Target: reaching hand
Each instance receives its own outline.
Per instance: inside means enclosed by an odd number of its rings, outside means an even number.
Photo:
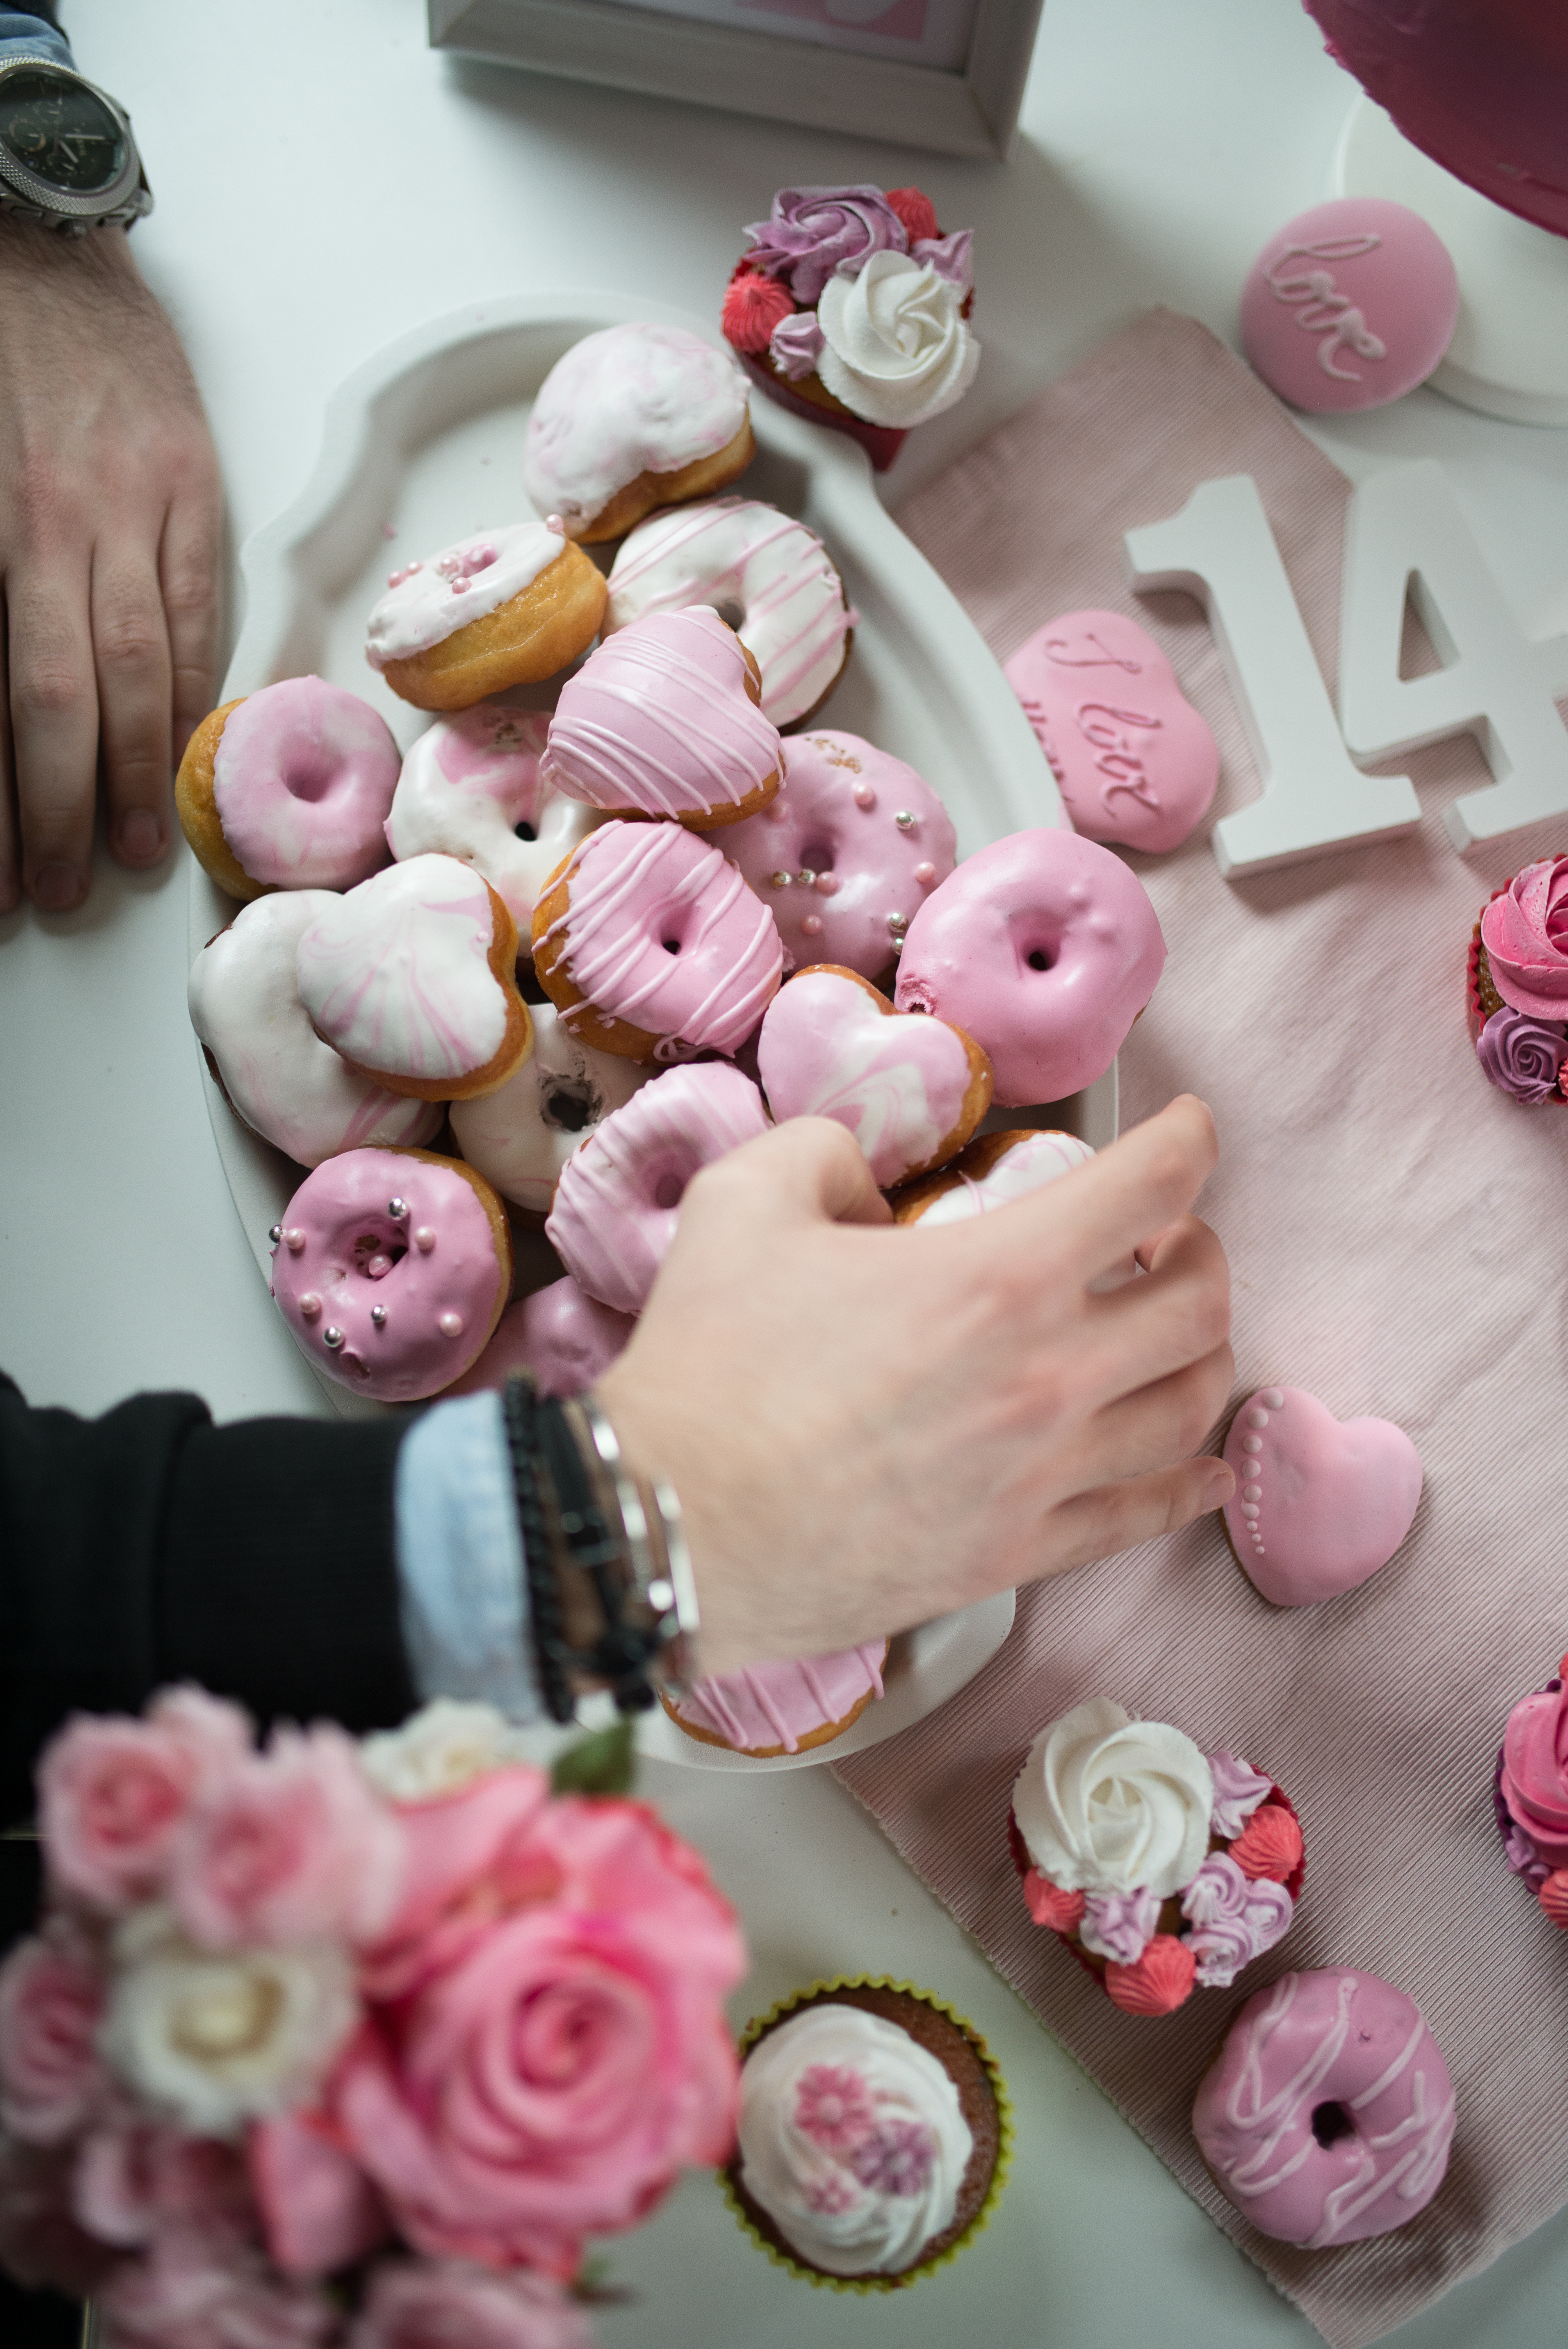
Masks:
[[[702,1172],[686,1195],[677,1236],[629,1348],[598,1388],[630,1460],[674,1483],[686,1516],[703,1619],[701,1664],[711,1672],[773,1656],[826,1652],[911,1625],[1019,1582],[1048,1576],[1171,1529],[1231,1497],[1234,1477],[1217,1459],[1186,1457],[1217,1420],[1231,1385],[1228,1266],[1217,1237],[1188,1211],[1217,1154],[1208,1110],[1189,1095],[1040,1194],[957,1226],[893,1227],[861,1154],[842,1127],[813,1117],[791,1121]],[[1091,1284],[1136,1251],[1143,1276],[1099,1294]]]
[[[211,706],[218,623],[221,493],[216,460],[190,367],[170,323],[140,278],[124,231],[109,226],[74,239],[33,224],[0,221],[0,576],[5,617],[0,659],[0,912],[15,905],[24,886],[44,910],[69,911],[88,890],[97,778],[102,771],[110,849],[123,864],[140,869],[160,862],[171,840],[171,772],[188,736]]]

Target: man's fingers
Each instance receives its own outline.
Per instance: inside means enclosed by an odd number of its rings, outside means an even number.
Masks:
[[[0,915],[13,910],[20,900],[22,890],[22,856],[12,762],[10,731],[6,717],[4,598],[0,594]]]
[[[861,1150],[846,1129],[828,1118],[796,1117],[720,1159],[696,1179],[690,1195],[700,1198],[702,1216],[739,1216],[757,1229],[761,1245],[782,1223],[821,1222],[886,1226],[892,1217]]]
[[[1081,1376],[1091,1392],[1108,1399],[1129,1395],[1207,1357],[1228,1339],[1231,1319],[1229,1264],[1223,1247],[1211,1227],[1190,1215],[1163,1233],[1150,1271],[1088,1300],[1080,1345]]]
[[[1211,1112],[1197,1097],[1186,1094],[1102,1151],[1092,1162],[1039,1192],[966,1227],[976,1235],[975,1243],[1009,1255],[1047,1247],[1055,1261],[1070,1260],[1088,1281],[1126,1260],[1137,1248],[1190,1209],[1218,1155]]]
[[[1183,1461],[1162,1471],[1093,1489],[1060,1505],[1050,1516],[1051,1573],[1065,1571],[1118,1553],[1169,1533],[1224,1504],[1234,1491],[1234,1476],[1221,1460],[1204,1456]]]
[[[99,711],[100,750],[107,792],[109,841],[116,857],[133,869],[154,865],[168,851],[171,819],[171,688],[170,647],[156,564],[157,538],[151,534],[101,541],[94,554],[91,598],[93,648]]]
[[[82,901],[88,888],[97,770],[98,701],[93,666],[87,563],[63,551],[47,576],[8,574],[6,581],[8,689],[15,777],[26,884],[36,903],[45,911],[66,912]]]
[[[1107,1404],[1085,1427],[1080,1472],[1085,1486],[1144,1475],[1194,1453],[1219,1420],[1230,1392],[1233,1371],[1233,1357],[1229,1343],[1222,1342],[1202,1359]]]
[[[160,577],[172,667],[173,759],[178,763],[194,730],[213,707],[221,614],[220,588],[222,501],[215,464],[204,465],[194,481],[184,488],[170,507],[160,553]]]

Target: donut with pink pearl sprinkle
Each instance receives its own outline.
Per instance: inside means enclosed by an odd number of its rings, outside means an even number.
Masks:
[[[356,1393],[385,1402],[410,1402],[437,1393],[469,1370],[492,1336],[510,1293],[512,1269],[511,1233],[500,1201],[484,1178],[460,1162],[424,1151],[361,1149],[326,1160],[295,1192],[273,1236],[272,1293],[297,1344],[318,1371]]]
[[[560,516],[492,528],[394,570],[369,617],[365,657],[395,694],[420,708],[435,710],[462,709],[509,687],[552,678],[593,643],[603,614],[608,589],[595,564],[564,536]]]
[[[851,732],[819,730],[783,741],[783,781],[778,794],[760,814],[725,830],[721,845],[775,916],[786,950],[797,967],[830,962],[875,980],[889,969],[917,912],[954,870],[957,843],[952,821],[934,790],[911,767]]]

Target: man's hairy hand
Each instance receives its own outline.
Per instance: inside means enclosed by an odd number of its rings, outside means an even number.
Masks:
[[[893,1226],[862,1156],[844,1129],[823,1119],[793,1120],[704,1170],[686,1194],[676,1238],[628,1349],[601,1382],[599,1392],[633,1464],[672,1479],[686,1516],[703,1616],[702,1667],[714,1672],[769,1657],[825,1652],[912,1625],[1006,1587],[1056,1573],[1174,1528],[1231,1496],[1234,1479],[1221,1461],[1191,1455],[1222,1410],[1231,1381],[1228,1267],[1216,1236],[1188,1212],[1216,1157],[1212,1124],[1204,1104],[1186,1096],[1054,1185],[980,1218],[934,1229]],[[1095,1285],[1135,1253],[1143,1274],[1107,1289]]]
[[[171,770],[190,733],[211,706],[218,619],[222,497],[216,460],[190,367],[170,321],[139,276],[124,231],[110,227],[69,239],[44,227],[0,222],[0,911],[13,907],[25,888],[46,911],[70,910],[88,891],[97,780],[102,772],[109,846],[123,864],[144,869],[163,858],[171,839]]]

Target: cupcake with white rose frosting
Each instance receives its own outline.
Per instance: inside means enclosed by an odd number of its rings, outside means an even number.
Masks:
[[[983,2226],[1005,2178],[1011,2136],[1010,2108],[999,2073],[980,2033],[944,2002],[907,1983],[858,1977],[815,1984],[752,2023],[742,2036],[737,2149],[725,2180],[731,2206],[753,2239],[775,2260],[814,2282],[862,2292],[900,2288],[948,2260]]]
[[[981,354],[967,323],[973,303],[971,231],[941,234],[932,202],[916,187],[890,191],[860,185],[788,188],[776,193],[769,219],[747,227],[752,248],[737,265],[725,295],[721,322],[725,336],[755,381],[781,405],[858,438],[879,471],[892,463],[908,430],[954,405],[972,383]]]
[[[1036,1924],[1055,1931],[1123,2011],[1143,2016],[1171,2013],[1198,1988],[1227,1988],[1248,1963],[1275,1945],[1289,1929],[1305,1873],[1304,1838],[1292,1804],[1268,1775],[1226,1750],[1206,1754],[1182,1732],[1161,1722],[1135,1722],[1110,1699],[1094,1697],[1048,1725],[1037,1736],[1015,1784],[1009,1824],[1010,1844],[1029,1912]]]

